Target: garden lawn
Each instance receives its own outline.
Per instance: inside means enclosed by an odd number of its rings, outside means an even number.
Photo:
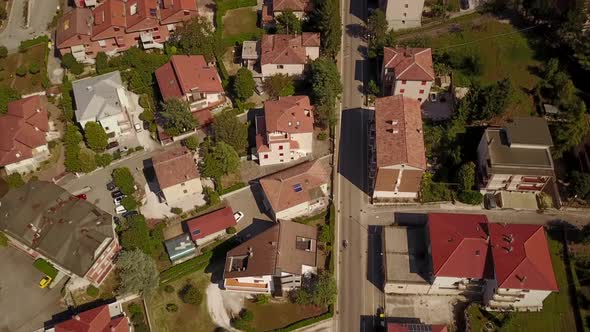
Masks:
[[[257,331],[267,331],[281,328],[299,321],[302,320],[320,315],[327,311],[326,309],[314,306],[306,306],[289,303],[277,303],[257,304],[247,301],[246,305],[246,309],[250,310],[254,314],[254,318],[250,325]],[[272,316],[272,320],[268,318]]]
[[[562,243],[556,240],[549,239],[549,247],[552,262],[559,289],[559,293],[553,293],[545,299],[542,312],[526,312],[512,313],[513,317],[509,322],[500,328],[499,331],[512,332],[539,331],[552,332],[576,331],[576,326],[574,314],[568,291],[568,283],[565,264],[561,254],[563,247]],[[479,312],[478,308],[472,308],[468,313],[472,331],[480,331],[486,320]],[[500,320],[503,318],[503,314],[491,312]]]
[[[500,22],[494,17],[487,16],[479,18],[476,23],[466,22],[459,24],[463,31],[454,33],[446,32],[432,38],[431,45],[435,51],[445,51],[452,55],[474,55],[479,57],[482,63],[482,74],[477,78],[484,84],[490,84],[509,77],[513,85],[514,95],[508,110],[510,115],[530,115],[534,110],[533,97],[524,91],[531,91],[541,78],[533,74],[531,69],[540,65],[539,61],[535,59],[535,52],[532,47],[530,38],[535,37],[530,33],[517,32],[517,28],[510,24]],[[457,86],[468,86],[471,78],[460,71],[454,71]]]
[[[44,90],[41,83],[46,76],[47,66],[45,53],[48,46],[44,43],[32,47],[21,53],[16,53],[8,55],[5,59],[0,59],[0,84],[11,87],[16,90],[21,94],[27,94]],[[28,68],[32,62],[36,62],[39,64],[40,72],[36,74],[27,73],[23,78],[16,75],[16,71],[19,66],[24,66]]]
[[[223,37],[229,37],[239,35],[243,33],[255,33],[259,30],[257,26],[257,12],[250,7],[228,10],[223,18],[223,27],[224,25]]]
[[[207,310],[205,290],[209,283],[210,277],[204,273],[199,271],[167,284],[174,287],[175,291],[171,293],[164,292],[164,286],[161,286],[147,302],[147,305],[150,316],[152,326],[158,326],[157,331],[167,332],[198,331],[213,331],[216,327],[211,320]],[[203,294],[203,299],[200,305],[185,304],[178,296],[178,291],[189,281],[196,285]],[[178,307],[178,312],[167,312],[166,305],[170,303],[175,303]]]

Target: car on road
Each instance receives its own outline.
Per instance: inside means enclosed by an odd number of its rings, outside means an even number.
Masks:
[[[486,209],[495,209],[497,206],[496,199],[494,195],[490,193],[484,195],[484,205]]]
[[[124,196],[124,194],[119,190],[112,192],[111,195],[113,199]]]
[[[383,308],[382,307],[378,307],[377,310],[377,315],[376,313],[378,325],[382,328],[386,327],[385,326],[385,313]]]
[[[40,280],[39,285],[40,288],[45,288],[51,283],[52,279],[50,276],[45,276]]]
[[[87,200],[87,195],[85,194],[78,194],[80,195],[76,195],[76,197],[83,200]]]
[[[121,205],[117,206],[116,205],[115,212],[118,214],[123,214],[127,212],[125,208]]]
[[[109,181],[111,182],[108,182],[106,186],[107,188],[107,190],[112,191],[116,189],[116,186],[113,181]]]
[[[125,212],[122,216],[127,219],[139,214],[136,210],[132,210],[132,211]]]
[[[240,221],[244,217],[244,213],[240,211],[238,211],[234,213],[234,216],[236,223]]]

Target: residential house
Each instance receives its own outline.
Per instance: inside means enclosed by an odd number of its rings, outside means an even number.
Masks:
[[[196,112],[205,109],[209,109],[219,105],[225,102],[225,94],[222,86],[220,77],[216,70],[214,65],[208,64],[203,55],[173,55],[169,62],[157,69],[155,73],[159,88],[163,99],[178,98],[189,102],[191,111]],[[200,122],[201,126],[206,124]]]
[[[554,176],[554,166],[550,149],[553,144],[546,120],[542,118],[530,117],[520,117],[507,124],[502,128],[487,128],[478,146],[478,166],[480,178],[480,189],[483,193],[501,191],[516,191],[538,193],[542,191],[545,186]]]
[[[195,257],[197,253],[195,244],[192,242],[191,238],[188,233],[184,233],[179,235],[168,240],[164,241],[164,246],[168,254],[170,261],[175,265],[183,262],[191,258]]]
[[[552,292],[558,291],[543,225],[511,224],[490,223],[485,215],[434,213],[429,213],[427,225],[398,226],[386,227],[384,234],[384,268],[386,276],[384,289],[385,293],[404,294],[455,294],[470,293],[483,295],[484,303],[489,310],[507,310],[538,311],[542,309],[544,299]]]
[[[269,175],[259,180],[261,186],[264,194],[263,199],[263,203],[265,207],[269,212],[274,220],[287,220],[302,216],[310,215],[323,209],[326,209],[328,205],[328,191],[329,173],[326,166],[322,161],[316,160],[303,163],[285,170]]]
[[[319,57],[320,39],[320,34],[306,32],[298,35],[282,34],[267,34],[263,35],[260,43],[261,51],[260,60],[262,77],[265,78],[272,75],[281,73],[301,78],[304,72],[306,65]]]
[[[435,78],[432,59],[432,52],[430,48],[393,48],[385,47],[382,70],[383,92],[386,95],[403,95],[417,100],[422,104],[428,97]]]
[[[133,331],[131,322],[123,310],[122,304],[118,302],[105,304],[98,307],[75,314],[68,320],[52,325],[52,323],[46,324],[47,327],[41,330],[47,332],[71,332],[76,331],[82,332],[99,331],[124,332]]]
[[[224,288],[229,291],[256,293],[266,293],[280,296],[293,289],[300,287],[303,277],[317,273],[317,231],[316,227],[288,221],[281,221],[263,232],[232,249],[227,253],[224,270]]]
[[[419,102],[403,95],[376,98],[375,109],[375,118],[370,128],[370,145],[372,152],[369,167],[369,177],[373,183],[373,200],[405,198],[403,199],[413,199],[418,196],[422,175],[426,167],[425,149],[422,128],[422,120]]]
[[[42,163],[50,157],[47,141],[52,138],[48,118],[47,105],[45,97],[36,96],[32,96],[8,103],[6,114],[0,116],[0,166],[4,168],[7,174],[18,173],[28,173],[36,170]]]
[[[76,106],[75,115],[77,121],[83,129],[87,122],[97,122],[103,127],[109,138],[116,140],[121,136],[133,132],[132,120],[129,114],[133,108],[132,99],[133,93],[129,92],[123,85],[119,71],[116,71],[97,76],[80,79],[72,82],[74,98]]]
[[[94,0],[76,0],[78,7],[64,14],[59,20],[56,35],[56,46],[62,56],[71,52],[79,62],[93,63],[98,52],[104,52],[108,55],[113,55],[131,48],[140,46],[144,49],[163,48],[163,44],[178,25],[198,15],[196,2],[189,0],[108,0],[97,2]]]
[[[230,227],[234,227],[237,223],[235,219],[231,207],[226,207],[210,213],[185,221],[186,228],[192,240],[199,246],[212,241],[226,234],[226,230]]]
[[[433,325],[420,323],[387,323],[387,332],[448,332],[447,326],[442,324],[437,324]]]
[[[424,5],[425,0],[379,0],[379,6],[385,14],[388,23],[388,27],[395,31],[405,29],[416,28],[421,26],[421,22]]]
[[[308,96],[286,96],[273,101],[266,101],[264,104],[264,115],[256,117],[255,121],[256,131],[256,149],[255,153],[261,166],[270,165],[293,161],[307,156],[311,154],[313,149],[313,128],[314,120],[313,109]]]
[[[62,273],[74,279],[77,285],[89,284],[100,285],[114,268],[114,257],[120,248],[114,228],[113,217],[88,201],[75,197],[60,187],[50,182],[40,181],[30,181],[21,187],[11,189],[0,201],[0,227],[13,246],[35,259],[42,258],[48,261]]]
[[[263,4],[262,9],[262,21],[264,26],[273,25],[275,18],[285,12],[289,11],[293,13],[298,19],[302,20],[307,18],[309,14],[313,11],[313,2],[310,0],[272,0],[272,2]]]
[[[153,166],[158,184],[161,191],[159,197],[164,200],[170,206],[175,206],[175,203],[194,197],[201,197],[203,190],[199,172],[193,154],[185,147],[180,146],[168,149],[152,157]]]

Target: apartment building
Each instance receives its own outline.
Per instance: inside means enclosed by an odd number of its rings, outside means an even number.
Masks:
[[[414,28],[420,27],[425,0],[380,0],[379,3],[380,8],[384,11],[388,24],[389,28],[397,31],[398,30]]]
[[[255,123],[256,127],[256,151],[254,152],[261,166],[285,163],[305,157],[312,153],[313,145],[313,130],[314,120],[313,109],[308,96],[289,96],[285,97],[281,97],[277,100],[264,102],[264,115],[256,117]]]
[[[261,73],[263,78],[280,73],[301,78],[304,72],[306,65],[319,57],[320,41],[320,33],[315,33],[305,32],[299,35],[277,34],[263,34],[260,44],[261,51],[260,56]]]
[[[383,91],[384,95],[403,95],[418,100],[421,104],[425,102],[428,97],[435,78],[432,59],[432,52],[430,48],[395,48],[385,47],[382,72]]]
[[[375,109],[375,118],[370,124],[369,147],[371,152],[369,158],[369,178],[372,184],[373,200],[404,199],[412,199],[417,198],[423,173],[426,168],[426,162],[421,113],[419,102],[403,95],[376,98]]]
[[[140,47],[144,49],[163,48],[163,44],[178,25],[198,15],[196,1],[192,0],[107,0],[103,1],[79,0],[76,8],[64,14],[59,20],[56,35],[56,47],[62,56],[70,52],[79,62],[92,63],[98,52],[104,52],[108,55],[113,55],[133,47]]]
[[[224,288],[229,291],[253,293],[266,293],[281,296],[291,290],[301,286],[302,278],[317,273],[317,231],[316,227],[288,221],[281,221],[265,231],[230,250],[227,254],[224,269]]]
[[[480,190],[484,193],[493,193],[497,191],[514,191],[539,193],[554,176],[554,166],[550,149],[553,144],[546,120],[542,118],[530,117],[518,117],[501,128],[495,127],[487,128],[478,146],[478,165],[480,181]]]

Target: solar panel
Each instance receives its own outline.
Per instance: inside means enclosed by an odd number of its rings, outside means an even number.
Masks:
[[[296,184],[294,185],[293,186],[293,190],[296,192],[301,192],[303,190],[301,184]]]

